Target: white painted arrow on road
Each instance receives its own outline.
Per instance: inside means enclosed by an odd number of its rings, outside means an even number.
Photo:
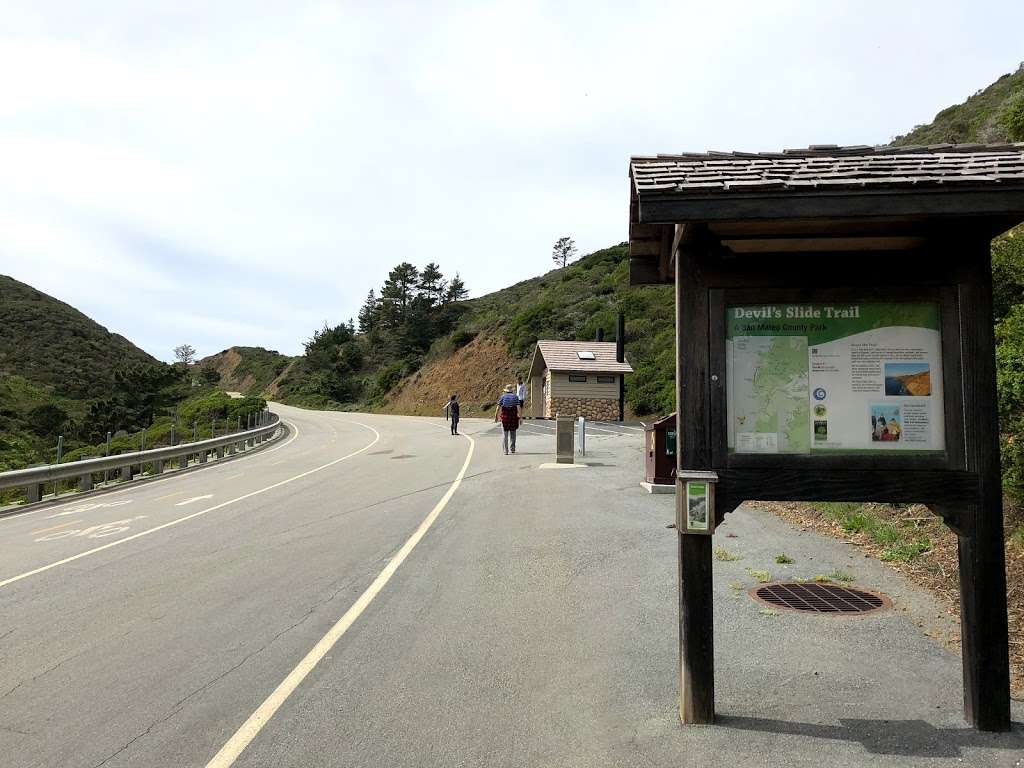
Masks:
[[[212,498],[214,494],[208,494],[206,495],[198,496],[184,500],[175,504],[175,506],[182,506],[198,501]]]

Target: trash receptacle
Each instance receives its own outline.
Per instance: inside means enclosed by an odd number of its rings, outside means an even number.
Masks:
[[[645,481],[654,484],[674,485],[676,480],[677,423],[676,414],[672,413],[646,427],[645,434]]]

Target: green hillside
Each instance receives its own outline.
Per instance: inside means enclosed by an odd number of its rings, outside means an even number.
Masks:
[[[510,352],[523,360],[523,368],[538,338],[593,340],[599,327],[605,330],[606,340],[613,340],[617,313],[623,312],[626,323],[625,349],[635,372],[626,378],[626,399],[629,409],[637,416],[674,410],[675,395],[674,390],[674,290],[671,285],[630,289],[628,273],[628,246],[624,243],[588,255],[564,268],[467,302],[470,310],[456,334],[498,334],[507,342]]]
[[[55,461],[58,438],[63,438],[63,460],[72,460],[81,455],[103,455],[107,432],[113,435],[112,451],[137,450],[143,441],[150,447],[168,443],[177,412],[176,439],[190,435],[195,422],[201,436],[209,435],[212,419],[220,419],[221,429],[263,405],[262,399],[233,399],[188,375],[183,366],[170,366],[154,359],[121,336],[113,334],[71,306],[10,277],[0,275],[0,471]],[[0,504],[19,498],[20,491],[0,492]]]
[[[235,346],[200,360],[194,366],[193,373],[208,383],[215,384],[223,390],[240,392],[244,394],[260,395],[264,393],[274,394],[275,381],[295,358],[260,347]]]
[[[0,376],[18,375],[63,397],[82,399],[102,396],[111,389],[114,379],[114,371],[118,366],[137,364],[157,364],[156,360],[123,337],[112,333],[69,305],[10,277],[0,275]]]
[[[991,143],[1013,141],[1024,141],[1024,63],[1015,72],[1004,75],[987,87],[978,91],[961,104],[951,106],[938,113],[930,124],[916,126],[907,134],[896,137],[892,144],[899,145],[921,145],[945,143]]]

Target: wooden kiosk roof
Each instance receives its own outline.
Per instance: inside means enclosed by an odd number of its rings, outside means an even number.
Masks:
[[[617,362],[616,357],[616,342],[538,340],[532,361],[529,376],[537,376],[545,365],[550,370],[558,372],[631,373],[633,369],[627,362]],[[594,352],[595,360],[581,359],[577,352]]]
[[[974,226],[995,235],[1018,223],[1024,210],[1024,143],[887,147],[818,145],[805,149],[768,153],[717,152],[631,157],[630,272],[633,285],[672,281],[676,249],[697,235],[699,229],[719,241],[725,255],[762,252],[897,251],[922,247],[937,218],[969,219]]]

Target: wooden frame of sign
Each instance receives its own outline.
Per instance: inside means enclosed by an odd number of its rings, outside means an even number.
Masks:
[[[687,176],[672,177],[672,159],[635,158],[630,172],[635,181],[640,163],[651,163],[653,181],[631,186],[631,283],[675,282],[676,306],[679,504],[683,504],[686,471],[716,471],[716,523],[746,500],[867,501],[928,504],[958,534],[965,718],[978,729],[1000,731],[1010,728],[1008,639],[990,263],[990,239],[1024,219],[1024,181],[985,190],[948,186],[923,195],[919,185],[878,191],[740,193],[734,201],[728,192],[687,191]],[[822,423],[807,424],[788,445],[778,425],[750,427],[734,390],[730,390],[730,370],[770,342],[731,335],[727,315],[771,315],[779,306],[799,317],[829,307],[879,306],[897,316],[924,306],[933,307],[931,372],[934,397],[907,397],[906,402],[927,401],[926,409],[891,411],[899,397],[880,397],[890,410],[859,402],[864,426],[851,428],[845,400],[856,401],[857,382],[845,396],[820,387]],[[712,538],[679,531],[679,713],[684,724],[714,722],[714,632],[712,590]],[[722,174],[730,155],[711,155],[704,173]],[[806,333],[807,344],[825,350],[831,337]],[[695,156],[680,156],[679,165],[688,168]],[[812,384],[796,381],[797,397]],[[832,418],[843,427],[836,444]],[[878,438],[888,444],[853,444]],[[1024,145],[1014,149],[1024,165]],[[916,440],[923,450],[903,450]],[[746,373],[732,370],[737,384]],[[923,370],[919,364],[894,370]],[[648,204],[640,193],[652,189]]]

